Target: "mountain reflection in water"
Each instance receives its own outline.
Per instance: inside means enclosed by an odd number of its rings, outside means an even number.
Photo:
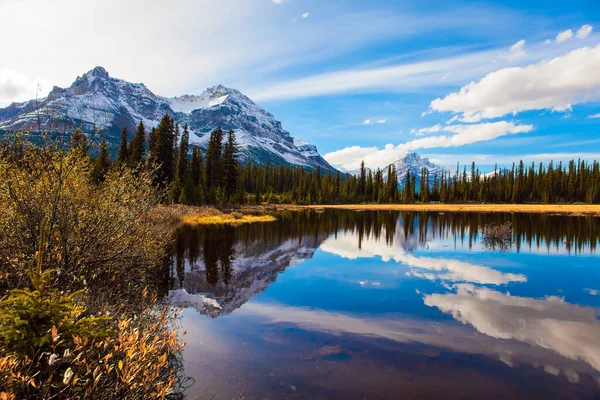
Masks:
[[[459,398],[464,397],[511,398],[597,398],[600,394],[600,295],[600,274],[595,250],[599,238],[600,218],[529,214],[495,214],[364,212],[329,210],[325,212],[285,212],[276,223],[213,227],[182,226],[176,235],[170,277],[170,297],[174,304],[185,307],[182,326],[189,332],[185,354],[186,372],[197,380],[189,393],[201,393],[210,384],[209,394],[226,400],[245,392],[245,398]],[[493,251],[482,245],[479,226],[511,222],[514,229],[513,246],[506,252]]]

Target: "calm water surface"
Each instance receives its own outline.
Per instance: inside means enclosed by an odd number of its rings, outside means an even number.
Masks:
[[[182,322],[188,344],[184,353],[186,372],[197,381],[189,390],[191,399],[209,386],[207,398],[232,399],[244,393],[246,399],[340,399],[458,398],[589,399],[600,398],[600,258],[595,250],[600,236],[600,218],[518,214],[465,214],[329,211],[324,212],[288,213],[277,222],[237,227],[182,227],[177,234],[171,274],[171,295],[175,304],[185,307]],[[483,247],[478,230],[483,224],[509,222],[514,225],[516,240],[508,251]]]

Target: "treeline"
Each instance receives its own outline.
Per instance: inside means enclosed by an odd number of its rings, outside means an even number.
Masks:
[[[431,202],[452,203],[582,203],[597,204],[600,200],[600,167],[598,162],[588,163],[582,160],[572,160],[567,164],[550,162],[547,166],[541,163],[527,166],[521,161],[510,169],[495,168],[494,173],[484,174],[472,163],[470,169],[457,167],[454,172],[445,171],[431,175],[425,167],[418,175],[408,171],[398,186],[398,176],[395,166],[391,165],[385,170],[370,171],[363,163],[357,176],[320,168],[312,169],[296,166],[267,164],[261,167],[250,160],[241,165],[237,152],[236,138],[232,130],[226,134],[219,128],[212,132],[204,153],[198,146],[190,145],[187,124],[181,129],[169,115],[165,115],[158,126],[147,132],[142,121],[130,142],[127,130],[123,128],[117,161],[111,161],[107,142],[101,141],[99,154],[94,160],[93,178],[98,182],[102,182],[107,173],[113,168],[125,165],[138,170],[153,171],[156,184],[168,189],[169,202],[196,205],[253,204],[262,203],[328,204],[359,203],[427,203]],[[90,147],[86,135],[76,130],[71,136],[71,147],[88,154]],[[18,153],[23,151],[15,141],[11,151]]]

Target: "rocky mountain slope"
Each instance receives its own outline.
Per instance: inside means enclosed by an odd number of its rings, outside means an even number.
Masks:
[[[164,114],[171,114],[180,125],[187,123],[191,129],[190,141],[202,147],[207,144],[210,132],[219,126],[225,131],[234,130],[239,144],[241,162],[251,158],[256,164],[282,163],[314,169],[317,165],[325,169],[334,169],[319,154],[315,147],[291,136],[273,116],[237,90],[219,86],[210,88],[200,95],[187,95],[171,98],[162,97],[153,93],[142,83],[133,83],[111,77],[103,67],[97,67],[80,77],[68,88],[54,87],[46,98],[12,104],[0,110],[0,131],[31,130],[33,139],[42,132],[67,135],[70,130],[80,127],[87,135],[98,134],[96,138],[105,137],[114,152],[118,146],[120,129],[126,126],[132,136],[139,121],[143,121],[148,129],[157,125]]]

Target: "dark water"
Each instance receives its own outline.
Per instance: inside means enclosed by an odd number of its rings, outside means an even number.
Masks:
[[[247,399],[372,399],[455,398],[600,399],[600,260],[596,250],[600,234],[600,218],[518,214],[459,214],[331,211],[284,214],[278,222],[236,227],[184,227],[178,232],[171,276],[174,303],[185,307],[182,321],[188,344],[184,354],[187,373],[197,381],[189,390],[191,399],[210,385],[206,396],[229,400],[243,393]],[[516,240],[507,252],[484,247],[477,227],[509,221],[513,224]]]

